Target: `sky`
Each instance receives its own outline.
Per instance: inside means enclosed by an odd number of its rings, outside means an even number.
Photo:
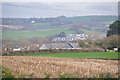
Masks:
[[[118,2],[14,2],[15,1],[13,0],[13,2],[12,1],[10,2],[2,2],[2,17],[54,17],[61,16],[63,15],[68,17],[79,16],[96,15],[117,15],[118,11]]]
[[[120,0],[0,0],[3,2],[118,2]]]

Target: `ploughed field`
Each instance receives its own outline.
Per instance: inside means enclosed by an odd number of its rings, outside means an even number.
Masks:
[[[27,78],[31,77],[36,78],[47,78],[45,77],[54,78],[68,78],[66,77],[75,78],[95,78],[112,77],[117,78],[119,73],[118,72],[118,61],[116,60],[111,60],[93,59],[88,59],[70,58],[64,58],[46,57],[42,57],[24,56],[3,56],[2,59],[2,66],[9,69],[16,78],[22,75],[22,77]]]

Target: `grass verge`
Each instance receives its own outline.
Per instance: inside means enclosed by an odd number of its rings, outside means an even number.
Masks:
[[[30,54],[24,55],[21,56],[30,56],[43,57],[54,57],[67,58],[103,58],[114,59],[118,59],[118,54],[120,53],[116,52],[94,52],[90,53],[64,53],[50,54],[32,54],[28,55]]]

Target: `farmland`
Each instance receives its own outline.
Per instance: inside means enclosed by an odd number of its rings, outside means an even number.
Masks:
[[[118,27],[119,21],[118,17],[120,17],[116,12],[118,10],[113,7],[118,7],[118,4],[114,2],[103,3],[93,2],[88,3],[74,2],[58,2],[60,3],[54,2],[24,2],[26,3],[20,2],[4,2],[3,0],[2,7],[2,11],[3,15],[2,15],[0,20],[1,24],[0,27],[1,33],[1,50],[0,75],[0,79],[2,78],[6,80],[15,80],[12,78],[19,79],[28,79],[32,78],[34,80],[41,78],[48,80],[51,78],[57,78],[60,80],[62,80],[58,78],[72,78],[69,80],[74,80],[73,78],[91,78],[100,78],[100,80],[103,78],[107,79],[110,78],[120,78],[120,74],[119,63],[120,60],[119,55],[119,51],[120,46],[118,44],[119,33]]]
[[[16,40],[20,38],[25,38],[38,37],[47,37],[51,35],[59,34],[59,33],[64,31],[66,33],[70,34],[71,33],[72,34],[73,33],[74,35],[75,31],[72,31],[67,28],[58,28],[56,29],[51,29],[41,30],[31,31],[33,30],[29,31],[3,31],[2,36],[3,39],[11,39]]]
[[[91,53],[65,53],[51,54],[38,54],[40,53],[36,54],[32,54],[28,55],[30,54],[26,55],[21,55],[24,56],[32,56],[36,57],[34,56],[39,57],[53,57],[66,58],[103,58],[116,59],[118,58],[118,52],[95,52]]]
[[[36,24],[32,24],[32,26],[37,27],[44,27],[48,28],[52,26],[51,25],[50,23],[34,23]]]
[[[70,58],[60,58],[46,57],[42,57],[24,56],[3,56],[2,58],[2,62],[3,62],[2,66],[10,70],[14,76],[14,77],[19,78],[19,77],[24,78],[117,78],[119,74],[118,71],[118,61],[116,60],[111,60],[93,59],[88,59]]]
[[[39,37],[46,37],[52,35],[57,34],[61,32],[65,32],[66,34],[73,33],[71,34],[77,33],[75,34],[86,33],[86,34],[93,33],[102,33],[106,34],[106,33],[108,29],[108,25],[109,25],[114,22],[117,18],[117,16],[77,16],[73,17],[57,16],[59,17],[49,18],[4,18],[2,19],[3,39],[11,39],[16,40],[20,38],[24,38]],[[31,22],[34,21],[34,23]],[[12,23],[9,23],[10,22]]]
[[[58,33],[65,32],[67,34],[75,34],[78,32],[68,29],[70,28],[57,28],[53,29],[47,29],[35,30],[31,31],[33,30],[25,31],[4,31],[2,32],[2,36],[3,40],[6,39],[18,40],[18,39],[22,38],[26,38],[39,37],[47,37],[53,35],[60,34]],[[96,33],[98,32],[90,30],[84,29],[79,29],[82,31],[88,34],[91,33]]]
[[[90,30],[84,29],[79,29],[88,34],[90,33],[91,34],[99,33],[98,32]]]

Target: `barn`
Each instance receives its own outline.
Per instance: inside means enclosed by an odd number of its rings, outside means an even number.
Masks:
[[[44,44],[38,49],[75,49],[80,48],[78,43],[70,42],[53,42],[55,43]]]

